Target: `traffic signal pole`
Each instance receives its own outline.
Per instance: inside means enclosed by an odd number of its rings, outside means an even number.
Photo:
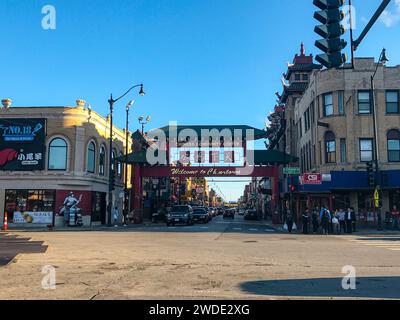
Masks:
[[[352,46],[355,51],[358,47],[367,34],[375,23],[391,1],[392,0],[383,0],[381,4],[375,13],[362,32],[358,38],[353,42]]]

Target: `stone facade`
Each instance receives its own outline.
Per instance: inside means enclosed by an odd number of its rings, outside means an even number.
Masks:
[[[73,107],[12,107],[0,109],[0,118],[43,118],[47,119],[46,151],[45,170],[41,171],[22,172],[10,171],[0,171],[0,221],[2,221],[5,207],[5,190],[31,189],[36,190],[63,190],[76,191],[77,195],[81,192],[97,192],[103,195],[108,193],[109,138],[110,124],[108,120],[89,108],[85,107],[85,101],[77,99],[77,105]],[[61,138],[67,142],[67,170],[49,170],[48,165],[49,145],[54,138]],[[115,170],[120,172],[116,178],[116,189],[114,193],[114,202],[122,213],[123,200],[120,196],[124,186],[124,167],[123,163],[115,162]],[[114,139],[113,148],[117,158],[125,153],[125,143],[126,139],[125,130],[120,130],[114,126]],[[95,169],[93,173],[88,172],[87,164],[88,146],[92,141],[95,146]],[[100,168],[100,149],[105,151],[104,174]],[[86,225],[91,223],[90,213],[86,213],[83,220]],[[128,167],[128,186],[130,187],[130,171]],[[129,153],[131,150],[131,139],[129,134]],[[56,217],[56,224],[59,217]],[[56,213],[59,208],[55,208]]]
[[[377,66],[373,58],[356,58],[354,69],[340,69],[318,70],[312,73],[308,87],[301,98],[297,99],[295,107],[295,120],[296,128],[299,138],[296,142],[298,146],[297,155],[300,159],[300,166],[303,172],[316,172],[327,173],[345,171],[360,173],[366,171],[366,161],[370,161],[369,155],[373,155],[374,134],[372,113],[362,112],[364,106],[368,106],[368,100],[365,105],[362,99],[369,96],[369,104],[372,109],[371,96],[372,94],[370,80]],[[387,112],[387,91],[397,92],[397,108],[399,108],[400,66],[390,67],[379,65],[374,80],[375,89],[374,93],[377,113],[378,155],[379,169],[390,172],[400,169],[400,163],[395,161],[389,161],[388,142],[387,134],[391,130],[400,131],[400,115],[399,110],[394,113]],[[384,191],[384,211],[389,210],[391,205],[397,204],[395,200],[389,201],[391,191],[396,193],[396,187],[392,184],[391,189]],[[350,205],[357,209],[359,202],[356,191],[349,193]],[[334,154],[327,150],[327,139],[332,142],[328,148],[334,148]],[[315,194],[319,190],[314,190]]]

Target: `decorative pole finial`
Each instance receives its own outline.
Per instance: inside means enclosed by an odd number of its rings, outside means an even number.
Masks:
[[[301,46],[301,55],[304,56],[305,54],[304,44],[302,41]]]

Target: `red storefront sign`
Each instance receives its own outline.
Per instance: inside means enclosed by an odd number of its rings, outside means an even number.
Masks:
[[[308,185],[318,185],[322,184],[322,175],[319,173],[307,173],[303,175],[303,184]]]

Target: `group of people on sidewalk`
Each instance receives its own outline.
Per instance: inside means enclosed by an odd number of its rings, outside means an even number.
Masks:
[[[308,234],[311,232],[315,234],[321,233],[326,235],[331,234],[351,233],[356,232],[356,216],[354,208],[350,207],[345,211],[342,209],[336,210],[333,214],[326,206],[322,206],[320,209],[316,206],[312,211],[306,209],[301,218],[303,234]],[[290,210],[287,210],[285,222],[288,232],[291,233],[294,225],[294,217]]]

